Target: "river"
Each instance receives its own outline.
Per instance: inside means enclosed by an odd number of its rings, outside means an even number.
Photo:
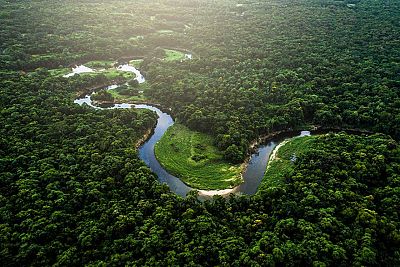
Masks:
[[[155,144],[160,140],[168,128],[174,124],[172,117],[168,114],[153,106],[142,104],[130,104],[126,103],[116,104],[105,108],[96,106],[92,103],[91,95],[86,95],[85,97],[76,99],[74,102],[80,105],[86,104],[96,109],[136,108],[143,109],[147,109],[156,112],[158,116],[157,124],[152,135],[139,149],[139,158],[144,161],[147,166],[157,175],[160,182],[167,184],[172,191],[181,196],[186,196],[187,193],[193,189],[184,183],[178,178],[170,174],[163,168],[155,157],[154,148]],[[206,198],[215,195],[227,195],[231,193],[242,193],[250,195],[256,193],[258,187],[263,179],[267,164],[270,156],[276,146],[283,141],[295,136],[303,136],[311,134],[307,131],[303,131],[296,134],[292,134],[282,137],[278,137],[258,147],[255,152],[251,155],[246,168],[243,174],[243,183],[236,187],[223,190],[199,190],[199,195]],[[116,88],[116,84],[103,88],[103,90],[108,90]]]
[[[83,97],[74,100],[74,103],[81,105],[85,104],[95,109],[137,108],[140,109],[147,109],[157,113],[158,117],[157,124],[152,135],[139,149],[139,158],[144,161],[147,166],[157,175],[160,182],[167,184],[172,191],[181,196],[186,196],[189,191],[194,190],[180,179],[170,174],[163,168],[155,157],[154,148],[155,144],[160,140],[168,128],[174,124],[172,117],[168,114],[153,106],[144,104],[134,104],[124,103],[116,104],[106,107],[100,107],[93,104],[91,97],[94,92]],[[224,190],[198,190],[200,197],[204,198],[208,198],[214,195],[228,195],[232,193],[255,194],[264,176],[269,159],[275,148],[282,142],[296,136],[301,136],[310,135],[310,131],[300,131],[302,132],[286,134],[283,136],[275,138],[259,146],[250,157],[243,175],[243,183],[233,188],[229,188]],[[132,66],[125,64],[116,68],[120,71],[126,71],[134,73],[139,83],[143,83],[145,80],[141,72]],[[102,90],[110,90],[119,87],[115,84],[99,89]],[[81,66],[80,70],[87,70]],[[73,75],[67,75],[64,77],[70,77]],[[73,69],[74,74],[77,69]]]

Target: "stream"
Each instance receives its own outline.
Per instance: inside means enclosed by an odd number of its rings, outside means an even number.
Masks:
[[[162,137],[168,128],[174,124],[174,121],[170,115],[153,106],[145,104],[132,104],[124,103],[116,104],[106,107],[101,107],[94,105],[90,96],[96,92],[81,97],[74,100],[74,103],[81,105],[85,104],[96,109],[107,109],[130,108],[147,109],[157,113],[158,117],[157,124],[151,137],[143,144],[139,147],[139,158],[144,161],[147,166],[157,175],[160,182],[168,185],[171,191],[183,197],[190,191],[194,189],[187,185],[180,179],[168,173],[160,164],[156,158],[154,151],[154,146]],[[255,194],[264,176],[270,155],[271,155],[276,147],[283,141],[296,136],[303,136],[310,135],[310,131],[301,131],[301,132],[289,134],[273,139],[264,144],[260,145],[250,157],[246,168],[243,174],[243,183],[233,188],[222,190],[198,190],[200,198],[208,198],[214,195],[228,195],[232,193],[241,193],[250,195]],[[120,65],[117,69],[123,71],[129,71],[134,73],[140,83],[144,82],[144,76],[135,68],[128,65]],[[119,87],[115,84],[99,89],[102,90],[110,90]]]

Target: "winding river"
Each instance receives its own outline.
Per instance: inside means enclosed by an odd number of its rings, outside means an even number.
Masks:
[[[158,176],[158,180],[162,183],[166,183],[172,191],[181,196],[185,196],[189,191],[194,190],[183,182],[178,178],[170,174],[163,168],[155,157],[154,148],[155,144],[160,140],[168,128],[174,124],[174,121],[170,115],[153,106],[145,104],[133,104],[123,103],[117,104],[107,107],[99,107],[92,102],[91,93],[83,97],[75,99],[74,103],[81,105],[85,104],[96,109],[107,109],[130,108],[148,109],[157,113],[158,117],[157,124],[152,135],[139,149],[139,158],[144,161],[147,166]],[[275,148],[283,141],[296,136],[303,136],[310,135],[310,131],[302,131],[302,132],[289,135],[287,134],[283,137],[278,137],[258,147],[254,153],[250,157],[246,168],[243,174],[243,178],[244,182],[236,187],[223,190],[198,190],[200,198],[208,198],[214,195],[228,195],[232,193],[255,194],[263,178],[269,159]],[[123,65],[116,69],[123,71],[130,71],[136,74],[137,78],[140,83],[144,82],[144,78],[138,70],[131,66]],[[105,87],[99,90],[110,90],[119,87],[116,84]]]

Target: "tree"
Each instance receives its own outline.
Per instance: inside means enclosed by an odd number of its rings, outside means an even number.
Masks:
[[[139,83],[137,79],[135,78],[128,81],[129,86],[134,87],[132,88],[136,88],[139,87]]]
[[[225,150],[224,155],[226,159],[232,162],[238,163],[242,161],[243,159],[243,152],[234,144],[232,144]]]

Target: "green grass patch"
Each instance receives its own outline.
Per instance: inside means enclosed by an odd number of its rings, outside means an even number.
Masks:
[[[294,168],[294,164],[295,160],[303,154],[310,150],[314,141],[316,140],[317,136],[306,136],[304,137],[297,137],[293,138],[281,147],[278,150],[275,159],[269,162],[261,186],[264,187],[268,187],[279,186],[284,184],[284,178],[288,176],[293,172]]]
[[[108,69],[102,72],[95,72],[97,73],[101,73],[105,75],[108,79],[114,79],[118,77],[122,77],[126,79],[131,79],[136,77],[136,75],[130,72],[124,71],[118,71],[117,69],[113,68],[112,69]]]
[[[119,87],[115,89],[109,90],[108,91],[114,98],[117,102],[144,102],[148,99],[144,96],[144,91],[148,89],[149,85],[147,82],[143,82],[145,83],[140,84],[138,88],[125,87]],[[136,92],[135,95],[123,94],[124,89],[126,92],[126,88],[128,91],[133,90]]]
[[[224,189],[234,187],[242,182],[241,175],[241,169],[240,165],[232,165],[224,160],[222,152],[213,145],[214,140],[211,136],[201,133],[193,131],[180,124],[177,123],[170,127],[159,142],[155,145],[155,154],[160,163],[167,171],[183,180],[186,183],[194,188],[201,189]]]
[[[71,72],[71,69],[69,68],[60,68],[58,69],[52,69],[48,70],[50,74],[50,75],[54,76],[58,76],[65,75]]]
[[[165,49],[164,49],[166,56],[164,59],[164,60],[169,61],[176,61],[181,60],[185,58],[185,54],[183,52],[175,50]]]
[[[287,143],[278,150],[277,154],[278,158],[289,160],[294,156],[298,157],[301,154],[306,152],[312,148],[312,144],[318,136],[305,136],[303,137],[297,137],[293,138]]]
[[[133,59],[135,60],[130,60],[129,63],[129,65],[136,67],[134,68],[139,68],[141,64],[143,61],[143,59]]]
[[[139,94],[134,96],[123,95],[118,92],[118,89],[114,89],[112,90],[108,90],[108,91],[114,98],[117,102],[125,102],[123,103],[130,102],[142,102],[146,100],[145,96],[143,94]]]
[[[127,99],[129,102],[136,103],[143,103],[148,99],[142,94],[140,94],[136,96],[132,96]]]
[[[121,96],[120,94],[117,90],[118,88],[116,89],[108,90],[108,92],[115,98],[113,99],[119,100],[123,98],[122,94]]]
[[[106,68],[104,69],[111,68],[112,68],[114,64],[114,61],[108,60],[99,60],[97,61],[90,61],[84,64],[87,67],[97,69],[101,69]]]

